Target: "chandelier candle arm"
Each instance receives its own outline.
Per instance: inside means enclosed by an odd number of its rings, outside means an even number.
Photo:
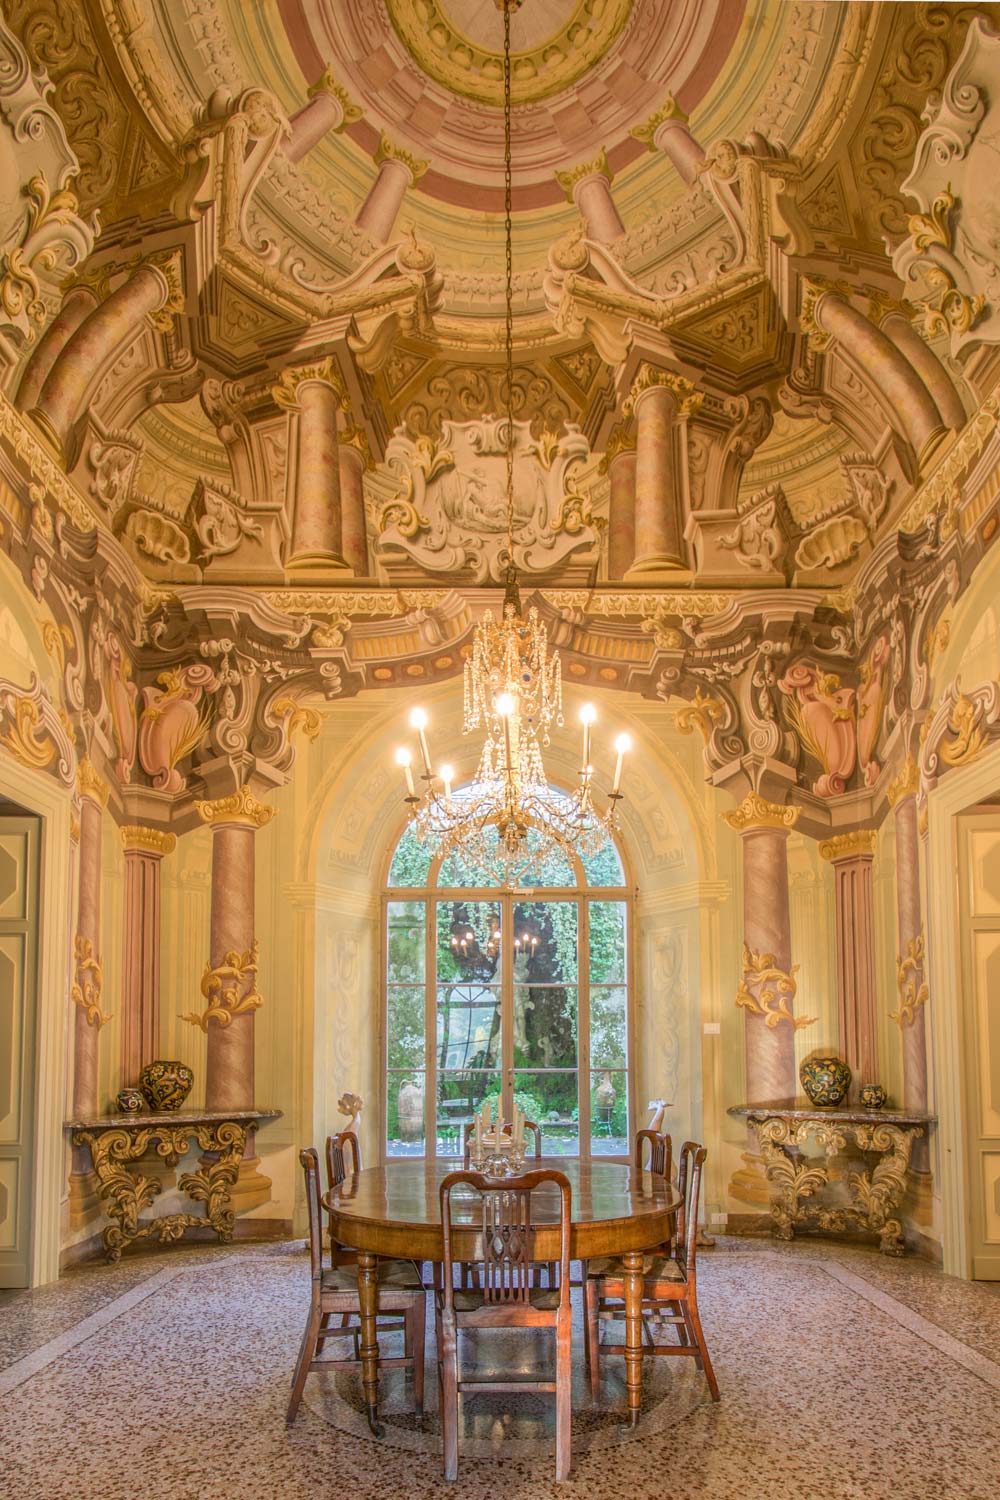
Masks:
[[[631,748],[631,740],[629,735],[623,733],[616,738],[615,745],[617,756],[611,795],[614,799],[621,795],[620,790],[625,755]]]
[[[593,704],[587,703],[582,706],[579,716],[583,727],[583,754],[582,763],[584,776],[587,778],[590,768],[591,728],[597,717],[596,709]]]
[[[425,731],[428,721],[426,712],[420,708],[413,708],[410,717],[410,726],[417,731],[419,744],[424,770],[425,779],[431,779],[432,775],[429,751]]]
[[[410,752],[404,747],[400,747],[396,752],[396,762],[403,769],[407,790],[407,801],[412,802],[417,801],[411,767],[412,758]]]

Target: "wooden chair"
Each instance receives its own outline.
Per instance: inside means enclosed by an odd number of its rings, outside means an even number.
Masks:
[[[571,1313],[569,1271],[571,1188],[565,1174],[545,1167],[500,1181],[473,1171],[459,1170],[444,1177],[440,1190],[443,1243],[443,1284],[436,1294],[436,1329],[445,1479],[456,1480],[458,1470],[458,1395],[474,1390],[554,1392],[556,1397],[556,1479],[567,1479],[571,1461]],[[458,1336],[462,1330],[489,1328],[552,1328],[556,1337],[556,1380],[509,1376],[498,1378],[460,1378]],[[461,1184],[471,1186],[482,1198],[482,1259],[478,1264],[480,1286],[454,1288],[452,1189]],[[531,1214],[532,1193],[544,1183],[555,1183],[560,1195],[560,1286],[540,1288],[532,1274],[534,1233]]]
[[[539,1163],[542,1159],[542,1128],[535,1122],[524,1120],[524,1130],[532,1132],[534,1139],[534,1160]],[[470,1144],[475,1128],[474,1122],[466,1125],[464,1133],[464,1149],[463,1164],[466,1169],[471,1165],[470,1154]],[[556,1263],[548,1261],[545,1265],[548,1286],[552,1287],[556,1285]],[[461,1273],[463,1286],[471,1286],[474,1272],[472,1267],[464,1266]],[[512,1125],[505,1122],[502,1127],[503,1133],[511,1133]]]
[[[704,1148],[692,1142],[683,1143],[678,1161],[678,1190],[681,1199],[671,1245],[644,1258],[642,1301],[643,1329],[647,1354],[693,1357],[705,1376],[713,1400],[720,1400],[718,1386],[707,1347],[697,1305],[696,1248],[698,1229],[698,1207],[702,1169],[707,1154]],[[615,1258],[591,1262],[585,1290],[586,1351],[592,1394],[599,1395],[599,1355],[602,1350],[623,1351],[624,1344],[600,1344],[599,1319],[620,1317],[624,1295],[624,1264]],[[678,1344],[655,1343],[646,1322],[650,1316],[677,1327]]]
[[[300,1152],[300,1162],[304,1171],[309,1221],[312,1293],[308,1317],[292,1381],[292,1389],[285,1420],[289,1425],[295,1420],[307,1375],[315,1371],[357,1368],[357,1358],[345,1359],[318,1358],[323,1341],[333,1334],[326,1329],[332,1315],[360,1314],[356,1264],[342,1264],[324,1268],[318,1155],[312,1147]],[[379,1359],[380,1368],[412,1368],[413,1375],[416,1414],[421,1415],[423,1408],[425,1311],[425,1294],[419,1275],[411,1262],[388,1260],[378,1262],[379,1311],[404,1315],[405,1349],[404,1357]]]
[[[641,1129],[636,1134],[634,1144],[634,1165],[637,1170],[643,1170],[644,1147],[649,1143],[649,1162],[647,1170],[653,1173],[669,1179],[672,1171],[672,1143],[670,1135],[653,1129]]]

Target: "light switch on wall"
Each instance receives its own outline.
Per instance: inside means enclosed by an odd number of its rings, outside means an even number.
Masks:
[[[703,1025],[703,1033],[706,1035],[719,1035],[721,1032],[721,1022],[705,1022]]]

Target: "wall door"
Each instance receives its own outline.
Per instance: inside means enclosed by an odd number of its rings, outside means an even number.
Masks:
[[[962,874],[961,926],[962,930],[962,993],[960,1010],[963,1026],[965,1085],[968,1127],[968,1177],[973,1279],[1000,1280],[1000,813],[983,811],[959,818],[960,866]]]
[[[38,820],[31,817],[0,816],[0,1287],[26,1287],[30,1284],[32,1175],[38,902]]]

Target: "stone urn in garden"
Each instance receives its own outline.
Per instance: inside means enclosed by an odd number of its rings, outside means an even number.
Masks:
[[[401,1138],[405,1140],[419,1140],[423,1132],[424,1098],[423,1088],[411,1081],[401,1084],[398,1094],[398,1124]]]

